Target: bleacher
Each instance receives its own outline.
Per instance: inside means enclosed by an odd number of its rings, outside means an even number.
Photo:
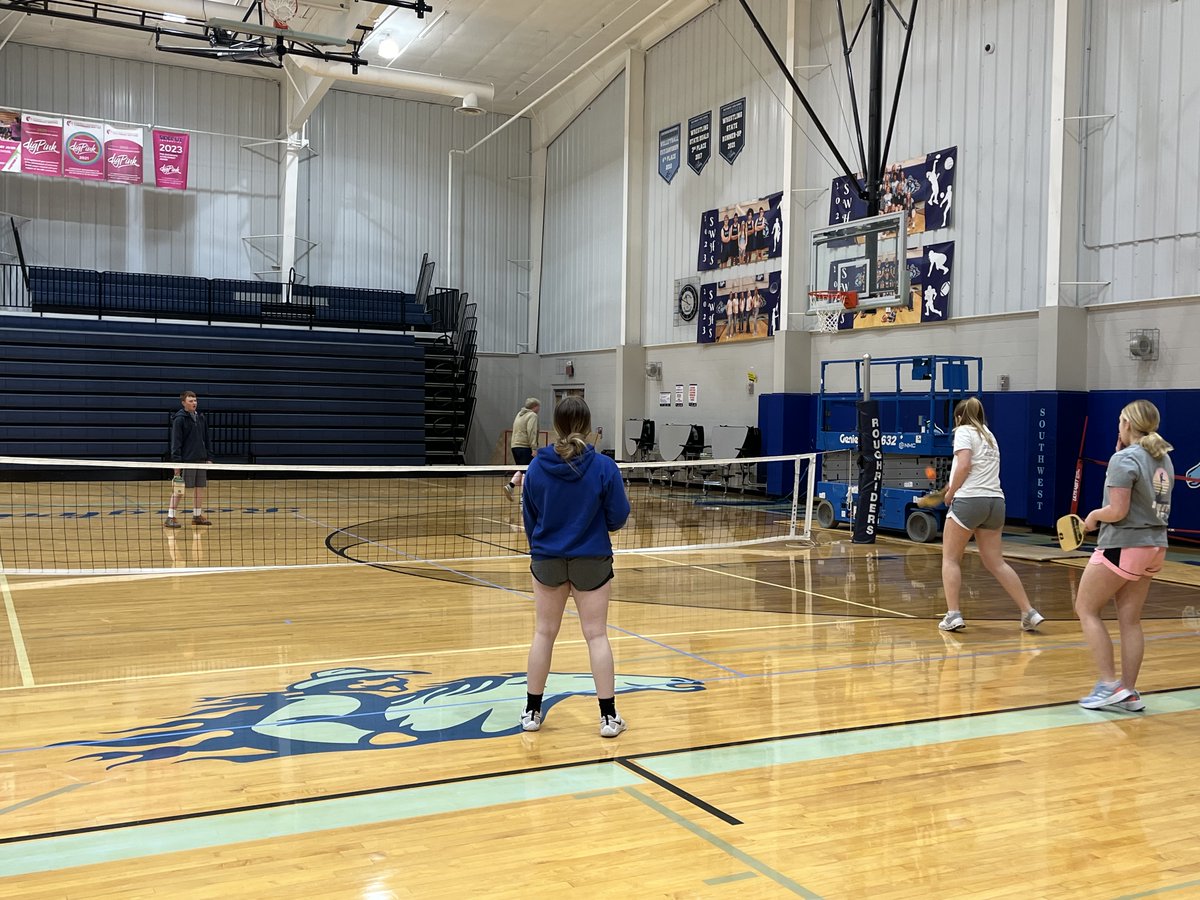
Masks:
[[[428,330],[434,326],[433,318],[417,295],[396,291],[331,286],[285,285],[279,283],[122,272],[101,272],[66,268],[32,267],[28,269],[30,310],[35,313],[58,313],[208,321],[239,321],[333,327],[367,327],[378,330]]]
[[[0,315],[0,444],[7,455],[110,459],[161,460],[165,447],[165,413],[179,408],[178,394],[185,389],[196,390],[205,413],[250,413],[251,421],[248,453],[256,462],[271,464],[425,464],[425,351],[412,335],[392,333],[349,333],[74,318],[64,319]]]

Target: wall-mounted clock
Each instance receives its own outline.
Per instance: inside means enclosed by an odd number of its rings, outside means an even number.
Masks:
[[[677,297],[677,307],[680,318],[686,322],[692,321],[698,312],[699,302],[698,292],[695,285],[689,283],[682,286]]]

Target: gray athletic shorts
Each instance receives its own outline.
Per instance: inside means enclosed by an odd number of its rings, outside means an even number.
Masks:
[[[593,591],[598,589],[614,577],[612,556],[605,557],[591,557],[536,559],[531,561],[530,570],[536,580],[541,584],[548,587],[558,587],[569,581],[576,588],[582,591]]]
[[[184,483],[187,488],[194,488],[198,487],[203,488],[207,486],[207,477],[206,470],[193,468],[185,468],[181,470],[184,479]]]
[[[958,524],[970,531],[980,530],[1000,530],[1005,522],[1005,501],[1003,497],[978,497],[962,498],[956,497],[953,501],[949,514]]]

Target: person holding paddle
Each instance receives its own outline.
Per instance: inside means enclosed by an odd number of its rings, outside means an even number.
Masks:
[[[1168,452],[1174,448],[1156,432],[1161,420],[1158,409],[1147,400],[1135,400],[1120,412],[1116,450],[1108,464],[1104,490],[1104,505],[1088,514],[1082,526],[1084,533],[1099,529],[1097,547],[1083,573],[1074,605],[1100,677],[1091,693],[1078,702],[1087,709],[1114,707],[1137,712],[1145,707],[1135,686],[1145,651],[1140,615],[1154,575],[1161,570],[1166,555],[1168,518],[1175,471]],[[1116,675],[1112,640],[1101,618],[1101,610],[1115,597],[1121,642],[1121,678]]]
[[[1002,529],[1005,522],[1005,500],[1000,481],[1000,452],[994,436],[987,426],[983,406],[977,397],[969,397],[956,404],[954,412],[953,464],[943,500],[949,509],[943,528],[942,577],[948,610],[938,626],[942,631],[958,631],[966,626],[960,608],[961,560],[967,544],[973,535],[984,565],[1021,610],[1021,627],[1027,631],[1035,631],[1045,618],[1031,605],[1019,577],[1002,555]]]

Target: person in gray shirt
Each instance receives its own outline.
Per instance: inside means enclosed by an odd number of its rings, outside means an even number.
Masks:
[[[1144,655],[1144,639],[1140,617],[1154,575],[1161,570],[1166,553],[1168,516],[1175,475],[1169,452],[1174,448],[1156,432],[1161,420],[1158,409],[1147,400],[1135,400],[1121,411],[1118,426],[1119,436],[1115,452],[1109,461],[1104,490],[1104,506],[1089,513],[1084,523],[1085,532],[1099,529],[1096,549],[1083,573],[1074,607],[1100,677],[1091,694],[1078,700],[1085,709],[1116,708],[1139,712],[1145,706],[1135,685]],[[1115,597],[1121,641],[1121,677],[1116,675],[1112,640],[1101,618],[1101,610]]]

